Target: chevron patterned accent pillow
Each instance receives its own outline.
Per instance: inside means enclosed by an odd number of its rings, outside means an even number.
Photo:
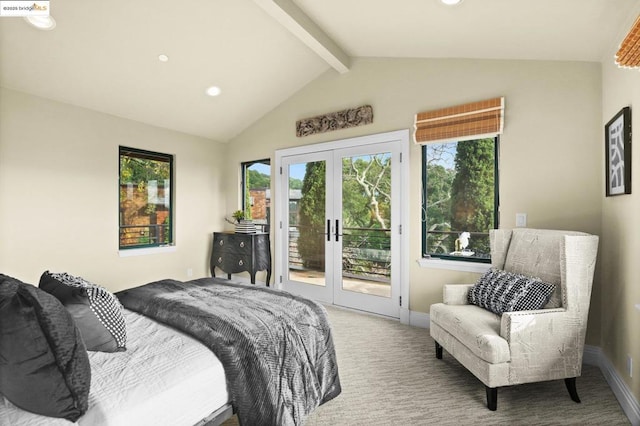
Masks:
[[[125,322],[122,312],[122,306],[116,296],[101,286],[92,283],[82,278],[65,273],[51,273],[47,270],[40,278],[39,287],[59,299],[72,315],[79,329],[88,351],[114,352],[126,350],[126,329]]]
[[[542,309],[548,302],[555,288],[554,284],[547,283],[538,278],[523,275],[492,268],[484,274],[470,290],[468,294],[468,302],[491,311],[497,314],[501,314],[505,312]]]

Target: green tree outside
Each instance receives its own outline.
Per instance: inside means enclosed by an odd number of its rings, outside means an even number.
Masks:
[[[120,184],[125,185],[131,183],[137,186],[140,191],[145,191],[147,182],[152,180],[163,181],[170,178],[170,163],[134,157],[122,155],[120,157]],[[123,200],[122,193],[121,194],[121,201]]]
[[[343,205],[341,229],[343,236],[343,249],[346,254],[354,248],[363,249],[389,249],[389,232],[374,232],[348,228],[375,228],[384,230],[390,227],[391,156],[387,154],[376,155],[344,158],[342,162],[342,201]],[[326,162],[306,163],[305,175],[302,183],[299,210],[299,225],[298,250],[305,268],[324,270],[324,256],[326,220],[325,208]],[[349,269],[371,269],[368,261],[353,263],[353,259],[346,256],[344,262],[350,262]]]
[[[430,144],[425,147],[426,181],[425,195],[426,199],[424,204],[426,220],[427,239],[426,252],[446,254],[455,251],[455,240],[459,236],[445,233],[452,231],[459,233],[466,232],[487,234],[489,229],[493,228],[495,217],[494,207],[495,199],[495,141],[491,138],[486,139]],[[470,249],[480,255],[489,254],[489,245],[488,236],[473,234],[471,240]],[[445,231],[440,233],[433,231]]]
[[[307,163],[301,189],[302,196],[300,200],[299,209],[299,226],[298,251],[302,259],[303,267],[316,270],[324,270],[325,263],[324,254],[324,236],[326,204],[325,188],[326,186],[326,163],[322,161]]]
[[[151,235],[152,228],[148,225],[157,225],[159,219],[163,225],[170,225],[169,210],[161,204],[149,203],[148,198],[149,182],[155,182],[158,196],[165,193],[171,188],[165,188],[165,182],[171,178],[170,162],[157,160],[131,155],[120,154],[120,225],[128,228],[122,228],[120,234],[120,247],[143,245],[153,243],[170,243],[171,230],[159,229],[159,235]],[[135,189],[135,193],[129,192],[132,185]]]
[[[455,161],[456,174],[452,184],[451,195],[451,224],[453,230],[461,231],[488,233],[488,230],[494,227],[495,179],[494,173],[495,153],[494,139],[480,139],[482,140],[462,141],[458,143]],[[481,253],[490,253],[488,237],[472,238],[473,250]]]
[[[289,180],[289,189],[302,189],[303,181],[299,179],[290,177]]]
[[[260,189],[269,188],[271,183],[271,179],[269,175],[259,172],[261,171],[251,169],[247,169],[245,174],[247,183],[247,189]]]
[[[386,229],[390,227],[391,179],[391,158],[387,153],[369,156],[343,158],[343,193],[342,197],[343,205],[343,219],[345,227],[360,227]]]
[[[429,199],[426,210],[427,225],[429,231],[451,231],[451,189],[456,170],[446,168],[441,164],[433,164],[427,168],[426,191]],[[449,246],[452,244],[446,244],[452,240],[448,234],[429,234],[427,243],[430,252],[449,252]]]
[[[244,207],[245,205],[244,214],[244,219],[251,220],[252,218],[251,203],[251,199],[250,201],[251,196],[250,189],[254,189],[257,187],[253,183],[253,179],[259,180],[259,176],[255,176],[256,172],[250,169],[248,169],[245,174]]]

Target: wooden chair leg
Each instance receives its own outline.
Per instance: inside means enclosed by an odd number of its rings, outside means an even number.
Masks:
[[[485,386],[486,390],[487,401],[487,405],[488,409],[492,411],[496,411],[497,409],[497,392],[498,388],[491,388],[487,386]]]
[[[565,378],[564,381],[572,400],[577,403],[581,403],[581,401],[578,395],[576,387],[576,378],[574,377],[572,378]]]
[[[443,357],[443,347],[437,342],[435,342],[436,356],[437,359],[442,359]]]

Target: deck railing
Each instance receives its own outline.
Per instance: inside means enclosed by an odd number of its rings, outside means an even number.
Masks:
[[[119,234],[120,236],[120,247],[125,248],[144,247],[161,245],[169,242],[168,239],[170,230],[169,229],[169,224],[150,224],[148,225],[121,225]]]
[[[374,281],[389,282],[391,273],[391,238],[390,229],[353,227],[344,227],[342,231],[342,260],[343,276],[355,278],[362,278]],[[298,249],[298,239],[301,232],[314,232],[319,242],[325,239],[325,235],[320,231],[315,231],[311,229],[304,229],[299,226],[289,226],[289,268],[305,270],[305,263]],[[324,244],[318,244],[319,251],[324,249]],[[324,257],[323,250],[318,256]]]

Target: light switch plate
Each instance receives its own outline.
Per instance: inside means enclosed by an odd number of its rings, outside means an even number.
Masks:
[[[525,213],[516,213],[516,227],[526,227],[527,225],[527,214]]]

